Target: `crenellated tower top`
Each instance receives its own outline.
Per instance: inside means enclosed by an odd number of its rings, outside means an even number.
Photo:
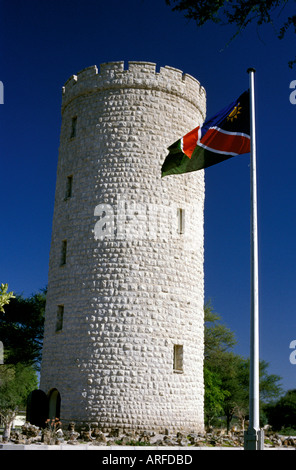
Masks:
[[[175,95],[188,101],[196,106],[198,101],[202,116],[205,118],[206,106],[206,93],[200,82],[190,75],[185,73],[178,69],[169,66],[161,67],[159,72],[157,72],[155,63],[140,61],[129,61],[127,70],[124,67],[124,61],[118,61],[100,64],[100,71],[96,65],[88,67],[73,75],[66,82],[62,89],[62,114],[70,102],[79,96],[91,93],[101,92],[103,90],[113,89],[140,88],[154,89]]]

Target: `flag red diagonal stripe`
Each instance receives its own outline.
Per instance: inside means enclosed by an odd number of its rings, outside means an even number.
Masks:
[[[241,154],[250,152],[250,138],[246,136],[233,133],[225,133],[221,132],[217,129],[210,128],[202,138],[200,142],[204,146],[209,150],[210,150],[222,153]]]
[[[182,150],[190,159],[192,155],[192,154],[195,149],[198,142],[199,136],[200,127],[197,127],[184,136],[182,140]]]

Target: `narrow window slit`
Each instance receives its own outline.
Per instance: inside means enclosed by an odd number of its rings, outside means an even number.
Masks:
[[[70,137],[71,139],[76,137],[77,123],[77,116],[76,116],[72,118],[72,122],[71,133]]]
[[[183,345],[179,345],[175,344],[174,346],[173,357],[173,368],[174,372],[183,372]]]
[[[179,234],[184,234],[185,230],[185,209],[179,208],[177,210],[177,222],[178,226],[177,229]]]
[[[57,315],[56,322],[56,332],[61,331],[63,327],[63,322],[64,310],[64,306],[62,305],[58,305]]]
[[[73,179],[73,175],[69,175],[71,176],[67,176],[66,186],[65,199],[68,199],[72,197],[72,193]]]
[[[61,257],[61,261],[60,265],[62,266],[66,264],[67,252],[67,240],[63,240],[62,242]]]

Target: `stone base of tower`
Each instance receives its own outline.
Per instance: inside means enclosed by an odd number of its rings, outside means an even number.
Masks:
[[[117,407],[115,406],[107,411],[99,413],[97,403],[92,407],[87,406],[83,400],[75,404],[71,401],[72,395],[67,396],[61,388],[61,393],[55,388],[50,388],[46,394],[49,401],[49,419],[58,418],[61,422],[64,429],[68,429],[70,423],[75,423],[75,430],[88,429],[98,429],[104,433],[109,433],[115,431],[122,433],[140,433],[147,431],[162,434],[171,433],[175,434],[179,432],[184,433],[204,433],[204,419],[202,403],[196,405],[196,408],[190,412],[185,406],[170,413],[165,410],[165,403],[164,403],[162,412],[160,407],[153,409],[151,406],[146,408],[140,407],[136,402],[134,408],[122,410],[122,405]]]
[[[78,376],[72,375],[72,382],[66,378],[54,381],[58,388],[52,387],[53,382],[47,382],[48,377],[41,377],[41,388],[45,391],[49,401],[50,418],[58,418],[62,422],[63,428],[67,429],[70,423],[74,423],[77,430],[84,428],[91,429],[98,429],[106,434],[118,429],[120,433],[139,433],[146,431],[164,434],[168,431],[172,433],[204,433],[204,425],[203,393],[196,393],[196,383],[184,374],[171,374],[171,379],[161,383],[161,377],[165,375],[164,371],[159,375],[151,378],[148,383],[157,382],[158,392],[143,388],[139,394],[131,396],[128,389],[123,390],[123,396],[119,396],[116,390],[114,394],[100,396],[100,389],[91,388],[94,379],[88,379],[82,374]],[[164,389],[167,385],[167,395],[158,390]],[[115,381],[116,373],[111,378]],[[81,387],[84,382],[85,387]]]
[[[158,423],[148,423],[150,422],[139,424],[124,424],[120,422],[107,423],[103,424],[99,420],[95,421],[78,421],[71,419],[67,419],[61,415],[62,428],[69,429],[70,422],[75,424],[75,430],[79,431],[83,429],[92,430],[97,429],[104,433],[109,433],[128,434],[133,433],[140,434],[144,432],[150,432],[158,434],[176,434],[180,432],[185,434],[194,433],[204,433],[204,423],[181,424],[179,425],[168,422],[161,425]]]
[[[133,433],[140,434],[144,432],[151,432],[157,434],[174,434],[181,433],[186,434],[193,433],[197,433],[204,434],[204,425],[202,424],[199,425],[173,426],[168,423],[166,426],[152,425],[127,425],[123,426],[120,424],[106,425],[102,426],[99,421],[86,421],[78,422],[71,420],[66,420],[61,419],[63,429],[68,429],[70,423],[75,423],[75,430],[80,430],[85,429],[92,430],[99,429],[101,432],[111,434],[115,433],[122,434],[129,434]]]

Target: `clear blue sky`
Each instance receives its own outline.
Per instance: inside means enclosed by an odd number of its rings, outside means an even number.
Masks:
[[[227,46],[228,41],[234,32],[233,28],[211,25],[200,28],[166,6],[165,0],[79,0],[0,0],[0,80],[4,83],[5,101],[0,107],[1,207],[0,282],[8,282],[10,289],[27,297],[47,285],[48,265],[61,118],[61,87],[71,75],[88,66],[116,60],[139,60],[155,62],[159,66],[170,65],[196,77],[207,90],[207,117],[211,117],[248,87],[247,67],[256,67],[257,150],[259,214],[260,328],[260,356],[269,363],[269,372],[281,375],[284,389],[296,388],[296,366],[290,363],[290,342],[296,338],[295,291],[296,257],[295,253],[296,225],[295,215],[296,199],[295,179],[296,165],[295,132],[296,106],[289,102],[289,83],[296,78],[296,67],[291,70],[286,63],[295,56],[296,37],[290,32],[285,40],[279,41],[271,25],[251,26]],[[244,155],[210,168],[206,172],[205,235],[205,300],[211,299],[213,307],[222,317],[223,322],[235,333],[239,344],[234,351],[245,356],[249,355],[250,293],[250,196],[249,155]],[[288,3],[287,12],[294,13],[295,1]],[[285,9],[275,26],[279,25],[286,15]]]

